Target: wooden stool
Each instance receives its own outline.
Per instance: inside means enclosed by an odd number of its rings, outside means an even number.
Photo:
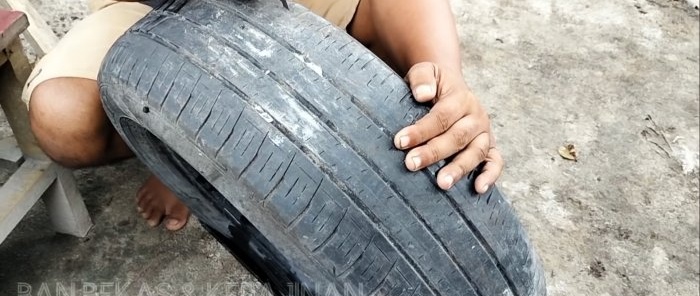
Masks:
[[[29,17],[21,12],[0,9],[0,104],[16,138],[0,141],[0,156],[16,164],[24,160],[17,170],[0,189],[0,244],[37,201],[41,197],[45,203],[54,228],[57,232],[84,237],[93,225],[82,198],[77,189],[74,177],[70,171],[52,162],[39,148],[30,128],[27,108],[21,97],[23,86],[31,71],[31,66],[23,50],[19,37],[29,26],[29,18],[38,23],[32,26],[26,36],[39,54],[46,53],[56,38],[51,31],[46,32],[40,28],[46,27],[26,0],[0,0],[0,5],[29,12]],[[51,34],[51,36],[38,36],[38,34]]]

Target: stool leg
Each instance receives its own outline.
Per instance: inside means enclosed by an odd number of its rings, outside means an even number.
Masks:
[[[13,68],[16,78],[20,81],[27,81],[30,75],[32,68],[27,57],[24,52],[23,47],[20,40],[16,39],[7,47],[6,52],[9,61]]]
[[[47,209],[55,231],[61,233],[67,234],[79,237],[85,237],[93,225],[80,193],[77,188],[75,180],[70,170],[56,166],[56,179],[53,184],[49,187],[42,197]]]
[[[31,130],[27,106],[21,99],[23,84],[29,74],[29,68],[18,38],[6,53],[10,62],[0,66],[0,105],[3,109],[12,130],[25,158],[48,160],[48,158],[39,147]],[[56,165],[56,177],[51,186],[46,190],[42,196],[47,208],[54,227],[57,232],[69,234],[81,237],[85,236],[92,226],[92,222],[88,214],[81,195],[77,189],[74,177],[70,171]]]
[[[27,106],[21,99],[23,87],[23,83],[18,79],[14,71],[14,67],[10,63],[6,63],[0,66],[0,105],[4,111],[7,119],[21,150],[25,157],[30,157],[36,159],[48,160],[48,158],[38,146],[35,138],[31,130]]]

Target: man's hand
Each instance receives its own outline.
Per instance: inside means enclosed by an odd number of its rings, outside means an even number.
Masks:
[[[399,73],[404,73],[417,101],[435,103],[430,112],[415,124],[400,131],[395,138],[395,146],[402,150],[409,150],[404,164],[409,170],[416,171],[453,156],[453,160],[438,172],[438,185],[443,189],[448,189],[484,161],[485,165],[475,184],[477,193],[485,193],[498,178],[503,168],[502,157],[495,147],[495,142],[491,134],[488,115],[466,85],[459,69],[451,71],[452,67],[461,65],[460,44],[454,19],[448,0],[360,0],[355,16],[348,29],[349,33],[384,59]]]
[[[417,102],[433,102],[434,106],[428,114],[413,125],[405,128],[396,135],[394,142],[396,147],[402,150],[409,150],[405,160],[406,167],[412,171],[417,171],[454,155],[453,160],[438,172],[438,186],[445,190],[449,189],[459,180],[485,161],[485,165],[475,184],[477,193],[483,194],[493,185],[500,175],[504,165],[503,159],[495,146],[495,141],[491,132],[488,115],[465,83],[461,73],[440,68],[435,63],[418,63],[410,69],[406,78]]]

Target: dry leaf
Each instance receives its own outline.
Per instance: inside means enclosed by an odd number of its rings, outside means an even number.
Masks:
[[[572,144],[568,144],[565,146],[560,147],[558,151],[561,157],[568,160],[577,161],[577,154],[575,146]]]

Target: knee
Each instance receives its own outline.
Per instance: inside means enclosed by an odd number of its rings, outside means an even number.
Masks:
[[[88,79],[58,78],[43,82],[36,87],[32,93],[29,105],[30,125],[39,145],[49,157],[61,165],[72,168],[78,168],[91,166],[98,162],[107,145],[109,137],[104,127],[107,120],[102,110],[96,83]]]

